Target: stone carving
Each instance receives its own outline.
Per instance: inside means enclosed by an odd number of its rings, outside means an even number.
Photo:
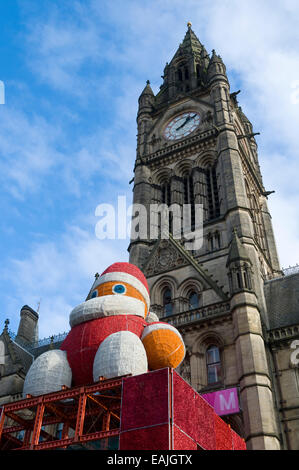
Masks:
[[[185,260],[177,250],[166,240],[162,240],[153,255],[152,259],[150,259],[148,265],[144,267],[144,272],[146,276],[154,275],[169,269],[178,267],[186,264]]]

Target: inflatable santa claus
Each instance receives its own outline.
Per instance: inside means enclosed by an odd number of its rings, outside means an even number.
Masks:
[[[70,314],[70,331],[63,342],[59,350],[50,350],[37,357],[31,366],[25,378],[23,393],[25,397],[28,393],[34,396],[60,390],[64,384],[69,387],[97,382],[100,377],[109,378],[130,374],[135,375],[141,374],[164,367],[176,368],[183,360],[185,355],[185,347],[181,336],[177,329],[169,324],[160,322],[157,316],[150,312],[150,301],[148,285],[145,277],[139,268],[132,264],[123,262],[113,264],[103,272],[101,276],[97,276],[86,301],[74,308]]]

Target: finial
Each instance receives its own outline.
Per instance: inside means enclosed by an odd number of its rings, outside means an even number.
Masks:
[[[99,277],[99,273],[96,273],[95,275],[95,279],[98,279]]]
[[[50,338],[50,341],[49,350],[53,350],[54,348],[54,337],[53,334]]]
[[[190,23],[189,21],[187,24],[188,29],[191,29],[192,25],[191,21]]]
[[[150,85],[150,80],[147,80],[146,83],[148,85]]]
[[[5,322],[5,329],[8,329],[8,326],[10,322],[9,319],[6,319]]]

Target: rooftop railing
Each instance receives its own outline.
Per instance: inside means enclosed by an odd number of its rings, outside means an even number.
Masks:
[[[230,312],[230,303],[226,302],[218,303],[205,307],[197,308],[183,312],[161,318],[161,321],[164,321],[176,327],[182,326],[188,324],[189,324],[212,317],[219,316]]]
[[[39,348],[40,347],[50,345],[51,343],[55,344],[56,343],[62,342],[65,338],[67,336],[68,332],[60,333],[62,334],[53,335],[49,337],[41,339],[37,341],[31,343],[27,343],[27,342],[21,340],[21,338],[18,338],[16,334],[10,330],[8,330],[10,336],[13,340],[14,341],[25,349],[31,352],[35,349]]]
[[[297,265],[291,267],[290,265],[288,268],[282,268],[282,270],[285,276],[287,276],[299,273],[299,264],[295,264]]]

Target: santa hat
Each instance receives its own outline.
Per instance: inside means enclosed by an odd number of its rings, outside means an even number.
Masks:
[[[147,305],[147,309],[149,310],[150,304],[150,298],[148,284],[146,279],[144,275],[140,269],[136,266],[130,263],[126,262],[117,262],[108,267],[94,282],[93,289],[104,283],[109,282],[124,282],[130,285],[136,289],[143,297]]]

